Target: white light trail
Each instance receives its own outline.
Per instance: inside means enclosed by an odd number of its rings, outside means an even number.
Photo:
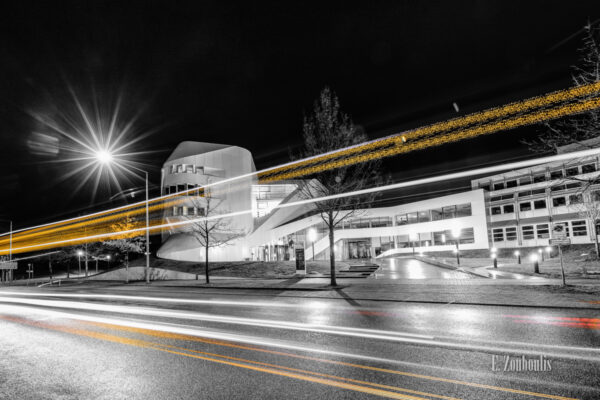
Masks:
[[[600,155],[600,148],[596,148],[577,152],[561,154],[534,159],[514,162],[500,165],[481,168],[404,182],[350,192],[332,195],[311,199],[300,200],[288,203],[281,203],[272,208],[275,209],[293,207],[334,199],[361,195],[427,184],[479,175],[484,175],[507,170],[516,169],[542,164]],[[33,249],[45,246],[60,245],[86,240],[102,239],[119,234],[141,233],[147,230],[170,229],[213,219],[229,218],[252,213],[252,209],[198,218],[152,226],[148,228],[144,227],[123,231],[105,233],[51,242],[13,248],[14,251]],[[34,229],[35,227],[20,230]],[[170,195],[162,197],[173,197]]]

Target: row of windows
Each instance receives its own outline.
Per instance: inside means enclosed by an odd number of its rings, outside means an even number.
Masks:
[[[534,183],[544,182],[548,180],[555,180],[575,176],[581,174],[591,173],[597,170],[595,163],[591,163],[580,166],[573,166],[554,169],[546,173],[540,173],[507,180],[499,182],[485,183],[480,183],[479,187],[485,190],[501,190],[514,187],[527,185]]]
[[[545,199],[539,199],[541,200],[536,200],[532,202],[531,201],[519,203],[519,207],[520,211],[530,211],[532,208],[532,203],[534,209],[546,209],[547,205]],[[507,204],[502,206],[495,206],[490,208],[490,215],[510,214],[515,212],[515,208],[514,204]]]
[[[549,224],[538,224],[536,225],[525,225],[521,226],[521,234],[522,240],[532,240],[536,238],[541,239],[546,239],[550,238]],[[517,227],[506,227],[504,228],[496,228],[492,229],[492,242],[513,241],[517,241]],[[572,236],[587,236],[587,226],[585,220],[580,220],[578,221],[570,221]],[[559,224],[564,226],[567,237],[571,236],[568,222],[560,223]]]
[[[421,211],[398,215],[396,217],[396,225],[402,225],[425,222],[471,216],[472,214],[471,204],[469,203],[449,206],[429,210]]]
[[[181,206],[179,207],[171,207],[170,212],[167,216],[204,216],[205,214],[205,209],[201,207]]]
[[[189,184],[186,183],[182,184],[168,186],[165,186],[164,190],[164,194],[173,194],[182,192],[187,190],[201,187],[201,185]],[[195,196],[199,195],[199,191],[191,191],[187,193],[190,196]]]
[[[456,240],[449,229],[444,231],[428,232],[415,234],[413,238],[411,235],[400,235],[396,237],[397,243],[399,248],[420,247],[437,246],[449,244],[455,244]],[[459,242],[461,244],[465,244],[474,243],[474,232],[473,228],[465,228],[460,231]]]
[[[343,221],[341,225],[338,225],[339,228],[346,229],[374,228],[381,227],[388,227],[393,225],[391,217],[375,217],[373,218],[360,218],[350,219]]]
[[[199,166],[188,164],[173,164],[168,167],[168,172],[171,174],[177,174],[181,173],[194,174],[209,175],[219,177],[225,177],[225,170],[211,167],[207,167]]]

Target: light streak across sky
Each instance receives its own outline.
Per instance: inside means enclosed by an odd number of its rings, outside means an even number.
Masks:
[[[521,161],[500,165],[447,174],[377,187],[364,189],[356,191],[279,204],[274,209],[294,207],[331,199],[363,195],[376,192],[385,191],[456,179],[493,173],[507,170],[523,168],[535,165],[563,161],[600,155],[600,148],[528,160]],[[112,231],[108,225],[103,231],[101,226],[96,233],[87,235],[80,235],[80,229],[60,240],[49,240],[38,243],[15,246],[11,249],[13,253],[27,252],[97,241],[113,239],[125,235],[140,235],[146,232],[145,227],[119,231]],[[187,225],[207,220],[226,218],[232,218],[253,213],[251,209],[212,216],[187,219],[175,222],[161,223],[160,222],[151,224],[150,233],[159,233],[166,229],[183,228]],[[8,254],[8,245],[4,242],[0,254]]]

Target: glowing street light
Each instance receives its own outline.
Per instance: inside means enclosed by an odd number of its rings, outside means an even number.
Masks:
[[[532,253],[529,257],[531,262],[533,262],[534,266],[534,273],[539,273],[539,268],[538,255],[534,253]]]
[[[146,171],[131,165],[129,167],[137,170],[144,173],[145,177],[145,190],[146,198],[145,203],[146,225],[145,238],[146,244],[145,255],[146,253],[146,258],[145,277],[146,283],[150,283],[150,277],[149,273],[150,263],[150,253],[149,230],[149,200],[148,177],[148,172]],[[109,164],[113,161],[113,157],[109,150],[100,150],[95,153],[96,158],[100,163],[105,164]]]
[[[493,260],[493,264],[494,268],[497,268],[497,254],[494,252],[491,253],[491,257]]]
[[[81,275],[81,256],[84,254],[82,250],[78,250],[77,252],[78,258],[78,272],[79,278]]]
[[[547,246],[545,249],[548,255],[548,258],[550,258],[552,250],[552,247],[551,246]]]
[[[521,264],[521,257],[520,250],[519,252],[518,250],[514,252],[514,254],[517,258],[518,264]]]
[[[539,248],[541,249],[538,249],[538,254],[539,252],[541,260],[543,263],[544,259],[543,249]]]
[[[312,246],[312,256],[313,262],[315,259],[314,244],[317,238],[317,232],[315,228],[310,228],[307,233],[307,239],[311,242]]]

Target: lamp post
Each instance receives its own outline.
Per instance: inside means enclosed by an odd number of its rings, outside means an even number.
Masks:
[[[460,238],[461,230],[460,228],[455,228],[452,230],[452,234],[456,241],[456,253],[457,265],[460,265],[460,257],[459,242]]]
[[[311,242],[312,248],[312,259],[314,262],[315,258],[314,247],[314,242],[315,242],[317,237],[317,233],[315,229],[314,228],[310,228],[307,233],[307,239]]]
[[[145,209],[146,229],[145,233],[146,249],[145,253],[146,257],[145,278],[147,284],[150,283],[149,266],[150,268],[150,251],[149,228],[149,185],[148,172],[134,166],[129,165],[127,166],[131,168],[144,173],[145,177]],[[101,163],[108,164],[113,160],[112,156],[109,151],[104,150],[96,152],[96,157]]]
[[[530,256],[530,260],[533,262],[534,266],[534,273],[538,273],[539,275],[539,270],[538,255],[534,253],[533,252]]]
[[[77,252],[78,258],[78,272],[79,278],[81,275],[81,256],[83,255],[83,251],[82,250],[78,250]]]
[[[547,246],[545,249],[547,253],[548,258],[551,258],[552,247],[551,246]]]
[[[517,252],[516,250],[514,254],[517,258],[518,265],[519,264],[521,264],[521,258],[520,251],[517,250]]]
[[[497,269],[497,254],[495,253],[491,253],[491,257],[493,260],[493,267]]]
[[[543,249],[539,248],[541,249],[538,249],[538,254],[539,252],[541,260],[543,263],[544,259]]]

